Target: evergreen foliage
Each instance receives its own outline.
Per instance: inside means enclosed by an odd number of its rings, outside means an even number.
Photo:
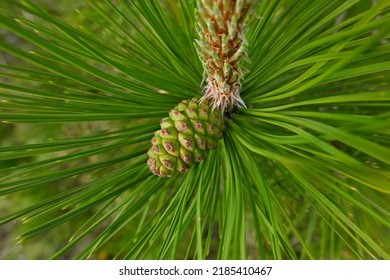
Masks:
[[[0,240],[0,256],[4,258],[215,259],[389,259],[390,127],[390,1],[328,0],[260,0],[246,33],[249,60],[242,63],[249,71],[241,82],[240,94],[247,107],[226,115],[224,137],[206,159],[179,176],[162,178],[152,175],[147,164],[150,140],[160,127],[160,120],[183,99],[201,98],[203,67],[193,42],[197,37],[195,12],[196,2],[191,0],[55,0],[2,0],[0,7],[0,235],[9,236]]]

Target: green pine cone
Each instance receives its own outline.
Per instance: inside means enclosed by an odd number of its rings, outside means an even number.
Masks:
[[[195,163],[207,158],[208,151],[217,148],[217,141],[223,137],[224,122],[221,110],[211,110],[208,100],[200,104],[198,98],[193,98],[190,100],[185,100],[181,102],[169,113],[169,117],[162,119],[160,123],[161,129],[155,132],[155,136],[151,140],[152,146],[148,152],[149,158],[147,163],[152,173],[162,177],[171,177],[178,172],[183,173]]]

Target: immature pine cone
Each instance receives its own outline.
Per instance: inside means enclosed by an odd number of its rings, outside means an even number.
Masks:
[[[185,100],[180,103],[169,113],[169,117],[162,119],[160,123],[162,129],[155,132],[155,136],[151,140],[153,145],[148,152],[149,158],[147,163],[152,173],[162,177],[170,177],[179,172],[183,172],[193,165],[195,162],[199,162],[207,157],[208,151],[216,148],[218,140],[222,138],[224,126],[223,116],[220,110],[212,110],[209,106],[209,101],[204,101],[201,105],[196,97],[189,100]]]

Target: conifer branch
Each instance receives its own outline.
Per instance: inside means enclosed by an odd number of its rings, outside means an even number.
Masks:
[[[255,1],[251,0],[197,0],[197,24],[198,40],[196,40],[196,46],[199,57],[204,67],[204,79],[207,83],[204,89],[204,95],[200,100],[210,100],[213,109],[221,109],[222,112],[231,111],[235,106],[246,107],[240,96],[241,80],[243,76],[247,71],[239,64],[242,60],[247,58],[246,50],[247,46],[245,38],[245,34],[248,24],[248,15],[254,6]]]

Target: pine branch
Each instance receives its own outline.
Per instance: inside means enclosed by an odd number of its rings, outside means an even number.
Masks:
[[[242,107],[246,107],[240,96],[241,81],[247,70],[240,65],[243,59],[248,59],[246,51],[247,47],[245,36],[249,21],[248,15],[253,12],[255,1],[249,0],[221,0],[217,1],[205,0],[197,0],[197,30],[199,39],[196,42],[196,47],[200,58],[204,67],[204,74],[207,84],[204,89],[204,95],[201,100],[211,100],[212,108],[217,108],[222,110],[222,112],[231,111],[235,106]]]

